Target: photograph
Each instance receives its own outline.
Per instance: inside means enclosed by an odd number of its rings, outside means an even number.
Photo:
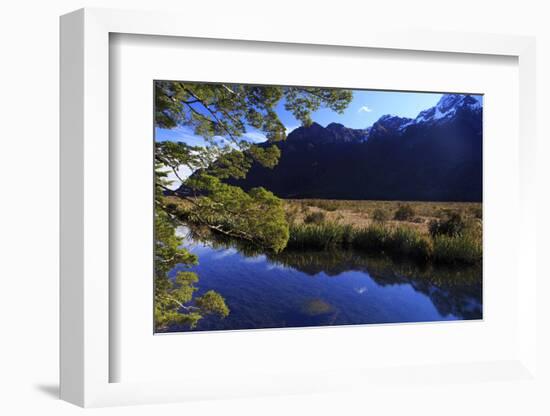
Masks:
[[[154,312],[154,333],[214,331],[478,320],[483,319],[483,94],[468,92],[443,92],[224,83],[167,80],[154,80],[154,94]]]

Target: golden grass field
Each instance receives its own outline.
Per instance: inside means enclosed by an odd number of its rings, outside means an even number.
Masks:
[[[385,213],[384,223],[389,227],[406,225],[423,233],[428,233],[428,226],[430,221],[441,217],[447,212],[458,212],[465,218],[472,218],[481,219],[482,204],[471,202],[427,202],[405,201],[367,201],[345,200],[305,199],[297,199],[293,200],[285,200],[285,207],[288,219],[295,224],[303,223],[305,218],[311,213],[320,212],[324,214],[325,221],[339,223],[343,225],[351,225],[356,228],[362,228],[367,227],[376,221],[375,210]],[[396,210],[403,205],[409,205],[414,213],[412,218],[399,221],[394,219]]]

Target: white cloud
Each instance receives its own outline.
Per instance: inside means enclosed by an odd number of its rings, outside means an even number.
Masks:
[[[254,143],[259,143],[267,141],[266,135],[260,132],[251,131],[244,134],[243,137]]]
[[[359,112],[372,112],[372,109],[369,107],[365,105],[365,106],[360,107],[358,111]]]
[[[264,255],[258,255],[260,256],[252,257],[246,257],[241,260],[242,262],[247,263],[261,263],[266,261],[266,256]]]
[[[363,287],[355,288],[356,293],[361,294],[366,293],[368,290],[369,289],[365,286],[361,286]]]
[[[230,249],[224,249],[220,251],[219,251],[215,254],[212,257],[217,260],[222,259],[226,257],[231,256],[237,253],[237,250],[233,248],[228,248]]]

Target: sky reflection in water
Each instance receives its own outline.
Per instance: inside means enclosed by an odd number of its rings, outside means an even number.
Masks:
[[[199,274],[199,295],[211,289],[223,295],[231,311],[227,318],[205,317],[193,331],[294,327],[359,324],[438,321],[482,318],[482,297],[481,268],[436,268],[432,266],[421,267],[408,263],[395,262],[388,258],[371,258],[353,251],[283,253],[278,255],[246,255],[235,248],[213,248],[202,243],[192,242],[191,251],[199,257],[199,265],[189,269]],[[184,327],[172,326],[170,332],[189,331]],[[172,276],[183,267],[171,271]]]

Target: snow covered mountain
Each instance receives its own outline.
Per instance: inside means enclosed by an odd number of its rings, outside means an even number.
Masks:
[[[289,134],[287,140],[276,144],[281,149],[281,157],[278,165],[271,170],[254,164],[245,179],[228,181],[245,189],[262,186],[285,198],[309,198],[462,201],[482,201],[482,105],[474,96],[459,94],[445,94],[435,106],[421,112],[413,119],[389,115],[381,117],[369,129],[352,129],[333,122],[326,127],[314,123],[308,127],[297,128]]]
[[[445,94],[435,106],[420,112],[415,119],[405,118],[389,115],[382,116],[369,130],[369,132],[380,128],[384,128],[399,132],[403,132],[408,128],[412,126],[417,126],[421,124],[428,124],[443,123],[449,121],[458,114],[465,111],[480,115],[482,111],[482,106],[480,101],[471,95],[457,94]]]
[[[476,113],[481,113],[482,108],[481,104],[477,99],[470,95],[454,94],[445,94],[440,100],[437,105],[427,110],[421,112],[414,121],[413,124],[442,122],[456,116],[459,111],[470,111]],[[403,128],[409,127],[405,125],[401,127]]]

